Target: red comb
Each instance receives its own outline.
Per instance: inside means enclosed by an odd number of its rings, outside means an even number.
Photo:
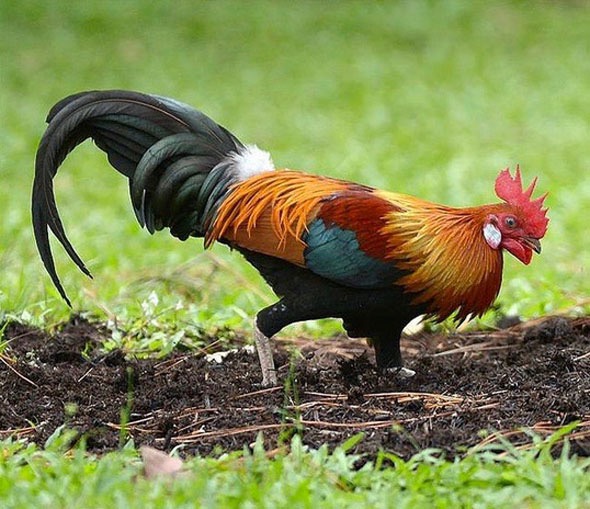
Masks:
[[[497,196],[509,204],[514,206],[520,209],[526,218],[527,231],[536,238],[540,239],[545,235],[549,219],[546,217],[547,209],[542,208],[547,193],[531,201],[531,197],[537,181],[536,176],[527,189],[523,191],[521,176],[519,166],[517,166],[515,176],[512,177],[508,168],[502,170],[496,180],[495,189]]]

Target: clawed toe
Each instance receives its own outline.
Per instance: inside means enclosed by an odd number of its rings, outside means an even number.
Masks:
[[[416,375],[416,371],[410,369],[402,366],[398,366],[394,367],[386,368],[383,372],[388,375],[392,375],[396,376],[400,378],[411,378]]]

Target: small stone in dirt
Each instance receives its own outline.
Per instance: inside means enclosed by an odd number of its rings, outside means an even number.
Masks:
[[[247,345],[239,349],[232,349],[225,351],[221,351],[206,355],[205,358],[207,362],[215,362],[221,364],[228,355],[232,353],[237,353],[241,351],[251,354],[255,353],[255,347],[252,345]]]

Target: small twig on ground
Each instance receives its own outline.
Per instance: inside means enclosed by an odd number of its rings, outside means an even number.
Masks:
[[[16,370],[11,364],[11,363],[10,359],[7,359],[4,355],[0,355],[0,361],[14,373],[20,378],[23,380],[36,388],[39,388],[39,386],[28,378]]]
[[[38,426],[30,426],[26,427],[13,429],[0,430],[0,437],[4,437],[17,436],[18,438],[22,438],[35,432]]]
[[[584,359],[590,357],[590,351],[586,353],[574,358],[574,359],[572,360],[576,362]]]
[[[435,353],[430,355],[432,357],[438,357],[456,354],[479,352],[488,351],[501,350],[513,348],[517,346],[516,344],[508,345],[498,345],[491,341],[489,342],[479,343],[475,344],[467,345]]]

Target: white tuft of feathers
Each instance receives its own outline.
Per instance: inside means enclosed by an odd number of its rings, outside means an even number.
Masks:
[[[232,162],[232,168],[236,179],[240,181],[245,180],[253,176],[267,171],[271,171],[275,169],[270,153],[259,148],[255,145],[247,145],[237,152],[230,155],[229,158]]]

